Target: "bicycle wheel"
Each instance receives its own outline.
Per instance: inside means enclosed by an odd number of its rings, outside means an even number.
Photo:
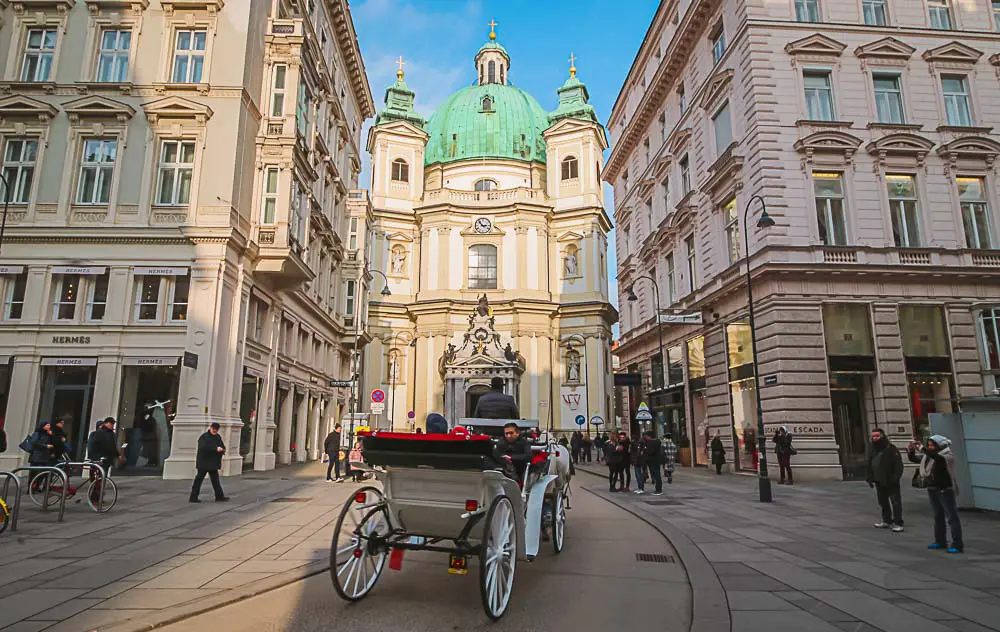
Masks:
[[[98,513],[105,513],[111,510],[116,503],[117,499],[117,487],[113,480],[109,478],[105,478],[100,480],[104,488],[104,494],[102,503],[98,506],[99,494],[99,488],[96,487],[93,480],[88,483],[87,496],[88,503],[92,510]]]
[[[37,475],[29,486],[29,497],[34,504],[39,507],[52,506],[57,504],[62,492],[62,484],[61,479],[53,477],[52,471],[44,471]],[[48,488],[48,499],[45,498],[47,486]]]
[[[7,506],[4,501],[0,498],[0,535],[6,530],[8,525],[11,520],[10,514]]]

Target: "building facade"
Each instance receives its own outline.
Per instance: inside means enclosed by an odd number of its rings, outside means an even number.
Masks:
[[[4,0],[0,5],[0,144],[10,200],[0,260],[4,306],[0,323],[0,406],[15,444],[41,421],[68,414],[67,430],[77,458],[96,419],[116,416],[129,467],[184,479],[194,472],[195,442],[209,422],[220,422],[227,449],[223,474],[319,457],[323,435],[344,406],[345,393],[328,386],[331,379],[345,378],[352,339],[346,319],[344,261],[360,256],[348,243],[349,207],[368,205],[366,193],[357,190],[361,124],[375,112],[346,1],[232,0]],[[11,466],[24,456],[14,449],[0,456],[0,466]]]
[[[707,463],[707,443],[717,432],[727,446],[730,464],[743,471],[756,469],[756,400],[761,397],[766,436],[785,424],[796,437],[795,465],[805,476],[835,478],[863,477],[867,432],[878,425],[901,443],[927,435],[929,413],[956,411],[964,398],[996,392],[1000,290],[1000,183],[996,169],[1000,146],[1000,2],[938,0],[802,0],[762,3],[710,0],[662,1],[617,101],[609,123],[613,148],[603,175],[615,188],[619,284],[624,298],[631,286],[639,300],[622,302],[620,358],[624,370],[645,375],[643,392],[660,427],[671,427],[691,448],[696,463]],[[761,385],[755,384],[747,305],[746,254],[750,250]],[[649,274],[657,280],[663,317],[658,319]],[[764,203],[775,226],[758,229]],[[657,327],[662,327],[665,359],[658,356]]]
[[[522,417],[561,431],[577,430],[576,417],[609,416],[611,388],[610,361],[611,326],[618,316],[608,300],[606,252],[610,221],[605,212],[600,177],[606,137],[574,68],[558,92],[558,108],[547,112],[533,97],[510,83],[511,57],[492,34],[475,56],[474,83],[446,99],[427,121],[413,110],[414,95],[399,72],[367,141],[372,160],[374,222],[372,268],[385,273],[391,295],[383,296],[380,276],[372,283],[363,393],[360,411],[370,411],[369,393],[378,388],[385,392],[385,412],[370,419],[373,426],[408,428],[422,426],[427,413],[440,412],[453,422],[474,415],[476,403],[495,376],[504,379],[505,390],[517,399]]]

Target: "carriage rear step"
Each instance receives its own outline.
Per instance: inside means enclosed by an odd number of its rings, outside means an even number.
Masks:
[[[636,561],[640,562],[661,563],[675,563],[675,559],[673,556],[662,554],[636,553]]]

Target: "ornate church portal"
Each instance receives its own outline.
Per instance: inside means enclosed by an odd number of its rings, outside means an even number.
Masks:
[[[364,258],[378,274],[363,274],[355,283],[369,295],[369,312],[362,322],[364,349],[361,412],[372,412],[371,425],[406,430],[422,427],[427,414],[437,411],[452,421],[473,416],[479,398],[489,390],[492,377],[504,379],[505,392],[515,397],[522,417],[565,432],[575,430],[578,417],[610,419],[612,380],[610,364],[611,328],[618,316],[608,299],[607,250],[611,223],[604,206],[600,175],[607,139],[574,66],[551,100],[556,109],[547,110],[532,96],[511,83],[511,57],[491,29],[488,41],[473,55],[472,83],[445,99],[427,119],[413,109],[415,97],[400,68],[367,140],[372,157],[371,215],[358,218],[357,244],[367,244]],[[386,392],[385,410],[371,406],[368,395],[377,388]]]

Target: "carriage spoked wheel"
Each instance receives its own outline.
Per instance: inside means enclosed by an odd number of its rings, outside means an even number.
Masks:
[[[498,496],[493,501],[486,515],[484,531],[480,552],[480,583],[482,602],[487,615],[493,620],[498,620],[503,616],[508,608],[512,591],[517,551],[517,539],[515,515],[510,499],[505,496]]]
[[[567,517],[566,495],[564,491],[558,491],[551,505],[551,521],[552,535],[551,540],[553,544],[554,553],[559,554],[563,550]]]
[[[375,487],[364,487],[355,491],[342,509],[333,534],[330,556],[330,573],[335,590],[340,597],[348,601],[358,601],[368,594],[380,577],[388,555],[388,548],[384,546],[384,540],[390,533],[389,519],[384,507],[377,507],[383,500],[383,493]]]

